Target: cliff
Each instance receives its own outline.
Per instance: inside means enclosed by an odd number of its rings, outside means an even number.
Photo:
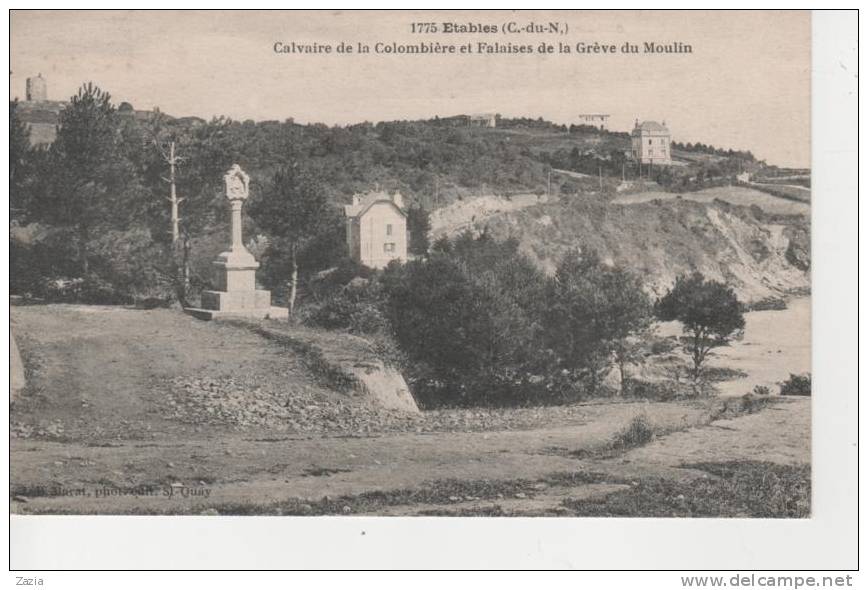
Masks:
[[[492,214],[473,226],[474,231],[486,231],[499,240],[511,237],[519,239],[521,250],[550,274],[565,254],[573,248],[594,248],[603,259],[631,269],[642,277],[650,293],[656,297],[665,293],[679,274],[699,270],[708,277],[725,282],[734,288],[742,300],[749,303],[772,297],[805,292],[810,289],[810,228],[806,215],[769,214],[757,207],[733,205],[719,200],[700,202],[686,198],[623,204],[596,202],[589,198],[578,198]]]

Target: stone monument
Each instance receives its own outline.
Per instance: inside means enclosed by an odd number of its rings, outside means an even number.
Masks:
[[[242,243],[242,207],[249,194],[249,176],[235,163],[224,176],[225,194],[231,206],[231,241],[229,249],[219,255],[214,263],[218,270],[218,291],[203,291],[201,298],[201,308],[188,309],[194,316],[208,319],[237,316],[265,318],[280,315],[281,309],[271,307],[271,291],[256,289],[255,273],[260,265]]]

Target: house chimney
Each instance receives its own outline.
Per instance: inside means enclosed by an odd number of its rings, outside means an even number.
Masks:
[[[402,196],[399,191],[398,193],[397,191],[393,194],[392,199],[396,206],[402,209],[404,205]]]

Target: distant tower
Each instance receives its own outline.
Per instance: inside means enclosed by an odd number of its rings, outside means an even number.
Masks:
[[[47,100],[47,85],[45,80],[40,73],[36,78],[27,78],[26,83],[26,101],[43,102]]]

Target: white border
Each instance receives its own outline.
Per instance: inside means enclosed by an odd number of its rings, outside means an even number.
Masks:
[[[567,568],[590,569],[847,569],[856,567],[856,324],[852,320],[856,311],[857,127],[857,32],[852,13],[820,12],[813,19],[813,212],[814,392],[814,517],[807,521],[602,519],[301,518],[281,517],[12,517],[12,567],[45,569],[120,568],[308,568]]]

